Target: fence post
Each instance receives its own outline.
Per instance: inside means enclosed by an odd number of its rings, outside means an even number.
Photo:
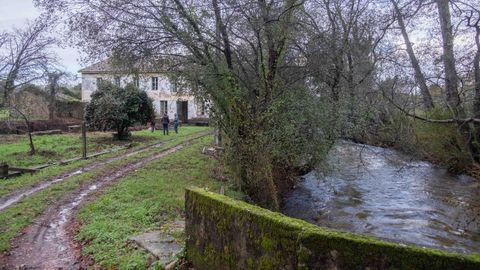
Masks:
[[[7,163],[0,162],[0,178],[4,178],[8,177],[9,167]]]
[[[87,148],[86,131],[86,124],[84,120],[82,123],[82,158],[85,159],[87,158]]]

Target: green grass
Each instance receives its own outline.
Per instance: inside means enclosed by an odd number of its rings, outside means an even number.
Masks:
[[[46,210],[48,206],[53,204],[61,198],[67,193],[77,188],[82,184],[91,182],[96,180],[98,176],[104,171],[110,169],[117,169],[122,167],[130,162],[146,157],[165,149],[176,145],[196,135],[194,134],[187,135],[184,132],[182,136],[171,136],[167,142],[162,147],[149,149],[150,150],[131,157],[119,160],[86,173],[74,176],[63,182],[53,185],[26,198],[6,209],[0,213],[0,252],[9,250],[10,246],[10,242],[22,229],[31,224],[33,220]],[[54,175],[59,168],[53,167],[46,169],[44,176],[50,174]],[[36,181],[38,178],[30,178],[26,177],[22,180],[24,184]],[[2,179],[0,182],[2,185],[5,183]],[[30,177],[35,177],[38,175],[34,175]],[[13,187],[9,186],[10,190]]]
[[[82,225],[76,239],[86,243],[83,253],[89,255],[103,268],[124,269],[143,269],[148,267],[149,255],[127,243],[128,237],[152,230],[157,230],[162,226],[182,217],[184,210],[184,194],[185,188],[193,185],[200,187],[206,187],[217,192],[222,184],[212,178],[213,167],[218,165],[217,161],[200,153],[202,148],[211,143],[211,138],[207,137],[191,146],[152,163],[134,173],[129,175],[108,190],[96,201],[88,204],[81,209],[78,217]],[[227,194],[236,197],[241,195],[227,188],[226,189]],[[176,236],[180,239],[184,238],[182,234]]]
[[[460,173],[465,172],[471,163],[469,154],[465,148],[463,140],[459,135],[455,126],[455,125],[436,124],[421,122],[418,121],[413,124],[416,137],[416,142],[415,146],[421,158],[425,158],[435,163],[449,168],[450,171]]]
[[[66,165],[56,165],[42,169],[39,173],[33,174],[24,174],[18,177],[8,179],[4,180],[0,180],[0,197],[10,193],[15,190],[33,185],[34,184],[47,180],[56,175],[84,166],[93,162],[97,162],[115,156],[120,155],[126,151],[122,150],[117,152],[106,154],[92,159],[76,161]],[[163,136],[158,132],[152,133],[148,131],[137,131],[132,139],[134,148],[143,146],[149,143],[153,143],[162,141],[166,142],[175,143],[196,133],[208,130],[207,128],[201,127],[186,127],[177,135]],[[4,155],[3,150],[0,155],[0,156]],[[4,146],[9,146],[7,145],[3,145],[2,150]]]
[[[395,115],[393,123],[383,126],[377,138],[373,143],[386,142],[388,146],[392,146],[402,151],[418,158],[428,160],[436,164],[446,167],[453,173],[463,173],[468,172],[472,165],[468,151],[466,149],[464,140],[459,134],[455,124],[450,124],[430,123],[419,120],[415,120],[402,115]],[[448,119],[453,117],[449,113],[436,109],[425,116],[432,119]]]
[[[31,156],[28,154],[29,150],[29,145],[26,136],[17,137],[16,141],[12,143],[1,143],[0,160],[6,162],[12,166],[27,167],[49,163],[57,162],[63,160],[81,156],[81,139],[80,134],[63,134],[59,135],[52,135],[34,136],[34,144],[38,154]],[[130,140],[126,141],[116,141],[112,139],[111,131],[102,133],[96,132],[87,134],[87,152],[90,154],[130,143],[136,146],[167,140],[175,136],[183,136],[208,129],[204,127],[182,127],[178,135],[172,134],[169,136],[164,136],[159,130],[153,133],[147,130],[133,132]]]
[[[46,180],[51,178],[55,176],[74,169],[79,168],[85,165],[105,159],[109,157],[113,156],[113,154],[109,154],[98,158],[87,160],[82,160],[65,165],[56,165],[46,168],[35,174],[31,174],[27,173],[17,177],[8,179],[0,179],[0,197],[4,196],[18,189],[27,187]],[[119,154],[120,152],[115,153]]]

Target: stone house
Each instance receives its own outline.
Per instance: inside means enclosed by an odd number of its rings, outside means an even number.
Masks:
[[[156,71],[144,71],[133,74],[124,71],[110,64],[108,59],[79,70],[82,78],[82,86],[81,90],[82,102],[89,102],[91,94],[97,90],[97,86],[101,81],[106,80],[123,87],[129,83],[134,83],[138,88],[147,92],[148,96],[152,98],[157,117],[161,117],[165,111],[172,120],[176,112],[182,122],[187,122],[194,119],[203,119],[208,118],[208,109],[206,104],[195,99],[193,95],[189,94],[189,89],[179,88],[183,86],[170,78],[166,72]]]

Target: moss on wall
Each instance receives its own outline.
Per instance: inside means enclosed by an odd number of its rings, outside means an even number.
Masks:
[[[404,246],[379,240],[374,238],[322,228],[309,223],[217,194],[200,189],[193,188],[186,191],[186,221],[187,243],[186,251],[187,257],[198,270],[207,269],[480,269],[480,256],[475,255],[468,256],[412,246]]]

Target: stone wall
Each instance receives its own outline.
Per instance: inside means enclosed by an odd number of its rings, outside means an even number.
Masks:
[[[49,115],[48,102],[44,92],[39,91],[22,91],[13,95],[12,99],[12,103],[32,120],[48,119]],[[57,100],[55,106],[55,118],[64,118],[83,119],[84,109],[85,104],[77,100]]]
[[[198,189],[187,189],[186,194],[186,257],[199,270],[232,269],[440,269],[480,269],[480,255],[467,256],[436,250],[390,243],[368,237],[326,229],[261,208],[214,193]]]
[[[68,126],[81,124],[81,120],[71,119],[56,119],[54,120],[34,120],[30,121],[31,123],[32,132],[51,130],[59,129],[65,132],[69,132]],[[0,121],[0,134],[25,134],[27,130],[26,122],[20,120],[10,121]]]

